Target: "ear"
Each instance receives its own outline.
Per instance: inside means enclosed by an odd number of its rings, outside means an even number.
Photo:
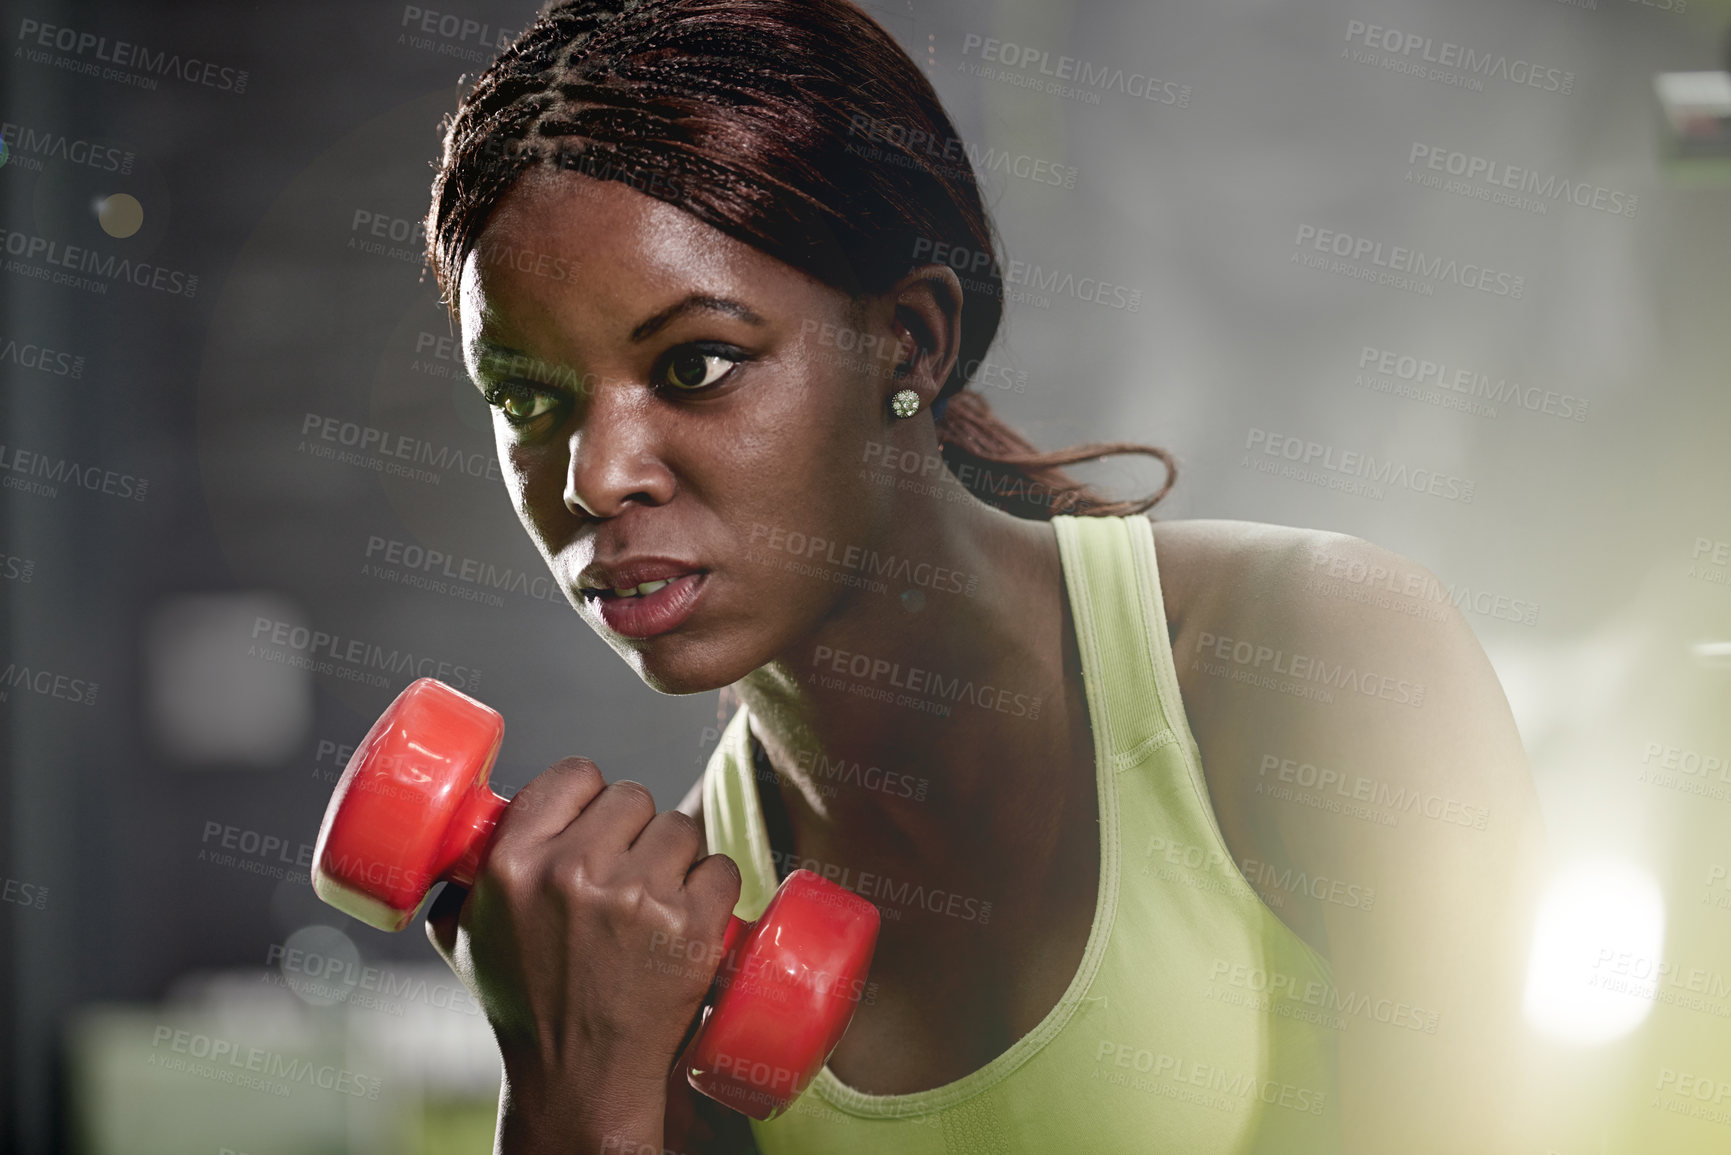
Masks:
[[[888,382],[884,400],[897,391],[911,388],[920,394],[922,408],[929,409],[954,368],[959,355],[963,293],[956,272],[945,264],[930,264],[910,271],[885,293],[892,306],[894,331],[898,342],[896,370]]]

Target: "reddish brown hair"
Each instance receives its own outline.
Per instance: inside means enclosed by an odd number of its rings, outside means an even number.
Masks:
[[[1042,453],[1002,422],[966,383],[996,336],[1005,298],[994,234],[972,165],[930,83],[885,30],[847,0],[577,0],[550,5],[487,69],[447,123],[427,221],[428,261],[447,307],[455,314],[461,269],[494,206],[528,165],[547,164],[630,185],[851,296],[880,292],[939,252],[967,252],[960,354],[933,407],[940,444],[952,471],[982,500],[1023,517],[1046,519],[1057,513],[1119,515],[1147,511],[1171,489],[1175,475],[1172,456],[1156,447],[1113,441]],[[1066,475],[1061,467],[1117,453],[1150,454],[1165,463],[1166,479],[1157,493],[1139,501],[1109,501]]]

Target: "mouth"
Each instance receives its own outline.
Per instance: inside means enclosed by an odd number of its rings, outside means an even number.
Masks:
[[[706,585],[708,570],[688,570],[660,575],[640,580],[629,586],[580,586],[579,591],[587,604],[595,606],[607,628],[626,637],[645,638],[669,632],[683,623],[693,612]],[[638,575],[619,575],[628,578]]]

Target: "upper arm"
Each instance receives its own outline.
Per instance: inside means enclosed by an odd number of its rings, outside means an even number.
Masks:
[[[1216,549],[1199,585],[1193,572],[1177,647],[1187,706],[1228,843],[1250,879],[1331,962],[1337,990],[1389,1009],[1395,1021],[1353,1020],[1341,1035],[1342,1099],[1353,1150],[1385,1150],[1397,1135],[1401,1150],[1500,1150],[1510,1133],[1499,1094],[1513,1093],[1517,1071],[1504,1067],[1526,1042],[1519,1002],[1543,856],[1542,824],[1520,737],[1495,672],[1463,617],[1424,567],[1370,543],[1340,534],[1256,526]]]

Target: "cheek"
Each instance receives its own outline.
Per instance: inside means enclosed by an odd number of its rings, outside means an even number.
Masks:
[[[562,457],[555,453],[528,449],[500,434],[498,441],[502,475],[512,504],[525,528],[539,544],[548,541],[555,522],[565,512],[563,502],[564,467]]]

